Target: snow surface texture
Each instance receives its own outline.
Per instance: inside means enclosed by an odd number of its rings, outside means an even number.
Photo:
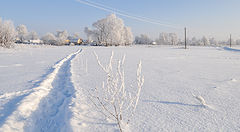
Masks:
[[[94,131],[118,131],[116,122],[106,119],[95,107],[89,99],[88,92],[101,85],[104,80],[104,73],[98,65],[95,57],[93,53],[95,51],[99,56],[100,61],[106,65],[113,50],[116,57],[114,61],[121,59],[122,55],[126,54],[125,67],[126,90],[132,91],[131,86],[136,88],[136,72],[138,61],[142,59],[143,73],[145,77],[145,81],[135,115],[131,120],[129,127],[129,131],[190,131],[240,131],[240,114],[239,110],[240,106],[240,91],[239,87],[240,83],[240,52],[237,50],[219,47],[190,47],[186,50],[177,47],[159,46],[134,46],[130,47],[81,47],[82,51],[74,52],[59,62],[46,74],[44,79],[36,86],[32,88],[24,88],[16,89],[8,86],[0,87],[2,94],[0,94],[0,131],[77,131]],[[14,58],[10,64],[21,64],[24,66],[29,63],[25,61],[19,62]],[[12,56],[7,51],[0,49],[0,56]],[[56,48],[59,54],[66,50],[71,51],[67,48]],[[45,48],[38,48],[34,50],[41,51],[49,50],[53,47]],[[7,68],[5,77],[11,76],[11,71]],[[9,62],[5,59],[0,65],[5,66]],[[42,55],[35,58],[47,58],[49,54]],[[23,51],[26,54],[34,49],[30,48]],[[9,86],[15,85],[14,81],[8,81]],[[32,82],[25,81],[24,85],[28,86]],[[32,67],[40,71],[41,67]],[[7,67],[0,67],[1,70]],[[39,76],[35,75],[36,79]]]
[[[12,92],[20,91],[24,90],[31,89],[37,85],[43,80],[46,75],[50,73],[52,69],[51,68],[56,62],[66,56],[75,51],[79,47],[70,47],[64,46],[60,47],[52,46],[27,45],[16,45],[14,49],[5,49],[0,47],[0,95],[7,92],[11,93]]]
[[[73,63],[73,81],[77,92],[76,97],[73,101],[74,105],[72,107],[73,113],[73,117],[71,121],[73,125],[73,130],[94,131],[113,131],[117,128],[115,123],[104,118],[95,108],[89,100],[88,93],[97,86],[101,86],[104,74],[98,66],[93,51],[97,53],[104,64],[107,64],[112,50],[120,60],[123,54],[126,54],[125,66],[126,82],[127,89],[131,90],[129,86],[135,82],[136,78],[136,70],[139,60],[142,60],[143,68],[143,74],[145,77],[145,83],[142,90],[139,103],[135,115],[130,124],[130,130],[135,131],[223,131],[240,131],[240,114],[239,110],[240,106],[240,89],[238,88],[240,84],[240,71],[239,67],[240,63],[240,52],[230,52],[224,48],[206,47],[190,47],[186,50],[177,47],[157,46],[137,46],[139,47],[105,48],[84,48],[82,53]]]

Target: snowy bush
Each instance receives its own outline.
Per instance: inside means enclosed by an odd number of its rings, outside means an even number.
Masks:
[[[111,14],[105,18],[97,21],[98,22],[93,23],[94,30],[90,30],[90,29],[86,27],[85,29],[85,33],[87,34],[89,40],[97,42],[97,44],[102,45],[108,46],[115,45],[115,46],[122,45],[128,45],[132,44],[133,40],[133,36],[130,28],[129,27],[125,27],[124,24],[123,20],[119,18],[114,14]]]
[[[9,20],[5,21],[7,20],[3,21],[0,17],[0,45],[1,47],[5,47],[10,48],[13,44],[16,39],[16,33],[14,25],[12,21]]]
[[[116,69],[113,68],[113,57],[114,55],[112,51],[112,54],[110,58],[109,64],[105,66],[102,65],[99,59],[97,54],[95,53],[96,58],[99,65],[104,72],[106,76],[106,81],[104,82],[103,83],[101,87],[97,88],[92,92],[89,92],[91,98],[90,98],[93,103],[102,114],[106,116],[106,118],[111,119],[117,122],[119,129],[121,132],[126,130],[132,116],[133,118],[134,114],[140,95],[141,90],[144,82],[144,78],[141,71],[142,67],[141,66],[141,60],[138,66],[137,73],[137,87],[134,93],[129,92],[125,85],[125,75],[123,66],[125,60],[125,56],[120,60],[118,61]]]

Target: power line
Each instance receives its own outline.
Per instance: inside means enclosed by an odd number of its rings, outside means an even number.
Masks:
[[[153,19],[141,16],[137,15],[138,16],[127,13],[129,12],[122,11],[118,9],[107,6],[102,4],[87,0],[83,0],[86,1],[89,3],[97,5],[111,10],[115,12],[115,11],[126,14],[133,16],[138,17],[142,19],[146,19],[152,21],[154,21],[160,23],[170,25],[174,25],[169,23],[168,23]]]
[[[149,23],[158,25],[167,27],[177,29],[182,29],[182,27],[178,27],[172,24],[167,24],[160,22],[157,21],[146,17],[138,16],[131,15],[123,11],[121,11],[117,9],[111,8],[113,7],[105,6],[105,5],[94,2],[83,0],[76,0],[76,1],[89,6],[99,9],[109,12],[117,14],[121,16],[122,16],[136,20]]]

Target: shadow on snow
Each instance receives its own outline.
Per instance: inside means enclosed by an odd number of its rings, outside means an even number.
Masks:
[[[188,104],[179,102],[175,102],[165,101],[159,101],[147,100],[143,100],[143,102],[154,103],[159,103],[169,105],[179,105],[183,106],[196,107],[205,107],[202,105]]]
[[[240,49],[235,49],[227,47],[225,47],[222,49],[229,51],[240,52]]]

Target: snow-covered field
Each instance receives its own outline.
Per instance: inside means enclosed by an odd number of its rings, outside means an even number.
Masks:
[[[99,112],[89,99],[89,92],[96,87],[100,87],[105,78],[104,73],[98,65],[95,57],[93,53],[95,51],[103,64],[107,64],[112,51],[115,52],[114,61],[116,61],[126,54],[125,67],[125,74],[126,88],[131,91],[130,85],[136,86],[136,76],[137,64],[142,60],[143,72],[145,81],[135,115],[131,120],[130,125],[130,130],[135,131],[211,131],[240,131],[240,95],[240,53],[239,48],[235,49],[216,47],[190,47],[186,50],[178,47],[162,46],[103,47],[49,47],[51,46],[37,47],[28,47],[18,48],[11,50],[0,49],[0,131],[81,131],[85,132],[92,131],[116,131],[117,127],[116,123],[107,119]],[[204,97],[207,105],[203,106],[193,95]]]

